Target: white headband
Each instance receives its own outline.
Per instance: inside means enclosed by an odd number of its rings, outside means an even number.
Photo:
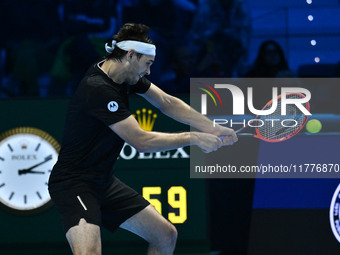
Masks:
[[[108,46],[108,43],[105,44],[106,53],[107,52],[111,54],[116,46],[121,49],[127,51],[131,49],[134,49],[136,52],[147,55],[156,56],[156,49],[155,45],[138,41],[128,40],[119,42],[117,43],[114,39],[112,42],[112,47]]]

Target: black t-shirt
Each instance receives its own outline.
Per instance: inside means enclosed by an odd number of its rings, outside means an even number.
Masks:
[[[114,132],[108,126],[125,119],[131,115],[128,104],[128,96],[133,93],[145,93],[149,88],[152,83],[144,77],[140,79],[136,85],[117,84],[105,74],[99,66],[102,62],[92,66],[82,80],[70,102],[64,132],[64,136],[58,160],[52,171],[49,182],[49,187],[50,191],[55,191],[71,187],[78,187],[84,185],[97,188],[103,188],[110,183],[113,177],[113,166],[125,142]]]

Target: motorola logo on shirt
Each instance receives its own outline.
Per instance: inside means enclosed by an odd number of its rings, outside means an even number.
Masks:
[[[118,110],[119,106],[117,102],[115,101],[110,101],[107,106],[109,111],[114,112],[116,112]]]

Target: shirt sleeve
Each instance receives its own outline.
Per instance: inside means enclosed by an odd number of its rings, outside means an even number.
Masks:
[[[147,79],[144,77],[140,78],[136,85],[131,85],[131,92],[134,93],[143,94],[150,88],[151,84],[151,82]]]
[[[92,117],[97,119],[104,123],[104,124],[108,126],[123,120],[130,116],[131,114],[128,108],[127,102],[127,98],[123,98],[123,97],[119,92],[114,89],[107,86],[102,86],[95,89],[89,96],[87,104],[87,108],[89,113]]]

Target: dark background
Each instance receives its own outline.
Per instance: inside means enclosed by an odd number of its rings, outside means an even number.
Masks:
[[[91,63],[105,55],[104,44],[110,41],[114,33],[126,22],[143,23],[151,27],[150,35],[157,46],[157,57],[152,69],[151,80],[169,93],[189,93],[189,77],[218,77],[271,76],[330,77],[339,76],[339,64],[340,58],[339,43],[340,23],[338,17],[340,13],[340,3],[336,0],[281,0],[275,1],[251,0],[184,0],[42,0],[2,0],[0,4],[1,33],[0,50],[0,74],[1,80],[0,97],[36,96],[47,97],[70,96],[78,82]],[[267,73],[257,71],[248,73],[252,70],[262,42],[274,40],[282,50],[282,57],[286,59],[287,67],[279,70],[266,67]]]
[[[339,77],[340,46],[340,3],[336,0],[294,0],[265,1],[261,0],[194,0],[190,1],[134,0],[2,0],[0,4],[1,33],[0,48],[0,62],[1,132],[20,125],[31,125],[49,132],[61,141],[64,116],[68,100],[89,65],[105,54],[104,45],[125,22],[144,23],[151,27],[151,37],[158,47],[156,61],[152,67],[150,80],[167,92],[185,98],[189,95],[189,77],[245,77],[253,67],[260,46],[264,41],[273,40],[280,45],[287,63],[287,68],[267,74],[276,77],[292,76],[305,77]],[[199,238],[184,242],[180,239],[178,253],[200,254],[197,250],[225,254],[339,254],[340,245],[332,234],[328,219],[328,211],[332,196],[338,184],[338,180],[254,180],[222,179],[199,181],[189,179],[188,162],[182,162],[176,171],[175,163],[159,164],[163,168],[177,176],[164,183],[164,177],[158,176],[152,184],[152,178],[129,179],[129,170],[124,168],[127,181],[139,189],[144,185],[157,185],[158,179],[165,191],[171,185],[185,185],[196,202],[192,207],[191,217],[202,218]],[[23,254],[29,251],[33,254],[70,254],[56,211],[52,208],[40,215],[24,217],[0,211],[2,220],[0,254]],[[340,91],[339,87],[321,84],[314,90],[320,97],[316,111],[323,114],[339,114],[338,95]],[[256,162],[263,155],[259,148],[264,145],[257,140],[239,142],[230,153],[230,159],[239,164]],[[124,233],[109,235],[104,232],[104,254],[120,246],[120,254],[132,254],[130,240],[145,250],[145,244]],[[168,120],[157,119],[154,130],[169,130]],[[53,118],[43,119],[47,109],[53,109]],[[169,129],[176,132],[187,128],[181,125]],[[20,106],[30,106],[19,114]],[[179,229],[180,233],[188,233],[189,229]],[[267,151],[273,148],[265,144]],[[32,234],[28,239],[23,236]],[[137,105],[134,110],[142,108]]]

